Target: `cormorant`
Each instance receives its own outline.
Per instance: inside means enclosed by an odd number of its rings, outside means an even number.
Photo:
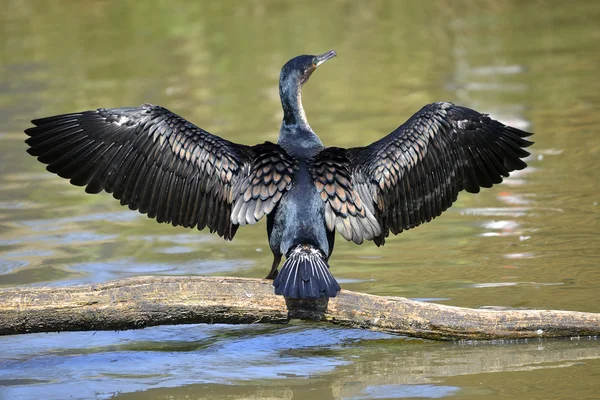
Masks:
[[[267,142],[253,146],[240,145],[211,134],[164,108],[149,103],[135,108],[100,109],[33,120],[35,126],[26,130],[28,151],[53,172],[91,193],[108,192],[125,205],[161,222],[201,229],[207,228],[226,239],[232,239],[240,225],[253,224],[267,215],[267,234],[274,259],[268,279],[274,279],[275,293],[292,298],[335,297],[340,287],[329,270],[328,261],[334,246],[335,230],[347,240],[360,244],[365,240],[372,240],[380,247],[390,233],[396,234],[431,220],[450,207],[462,189],[472,193],[501,182],[511,171],[526,168],[523,158],[530,154],[523,149],[533,143],[524,139],[531,134],[505,125],[473,110],[445,102],[426,105],[406,122],[388,135],[365,147],[349,148],[325,147],[308,123],[301,101],[301,88],[318,66],[337,55],[333,50],[317,56],[302,55],[289,60],[280,71],[279,89],[284,115],[277,144]],[[284,254],[287,258],[278,274],[278,268]]]

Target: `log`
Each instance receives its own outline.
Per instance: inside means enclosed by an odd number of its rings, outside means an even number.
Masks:
[[[600,314],[593,313],[547,310],[511,310],[503,311],[463,308],[410,300],[405,298],[378,296],[343,290],[335,298],[316,300],[293,300],[274,295],[271,280],[229,277],[164,277],[135,277],[99,284],[64,287],[11,288],[0,290],[0,335],[18,334],[39,332],[117,330],[135,329],[166,324],[212,323],[239,324],[262,323],[285,323],[296,318],[313,321],[323,321],[335,324],[434,340],[456,340],[467,339],[478,340],[594,336],[600,334]]]

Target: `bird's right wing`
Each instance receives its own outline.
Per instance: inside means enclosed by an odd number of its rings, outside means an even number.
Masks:
[[[390,134],[366,147],[346,149],[338,148],[327,148],[317,155],[311,165],[311,172],[317,189],[325,203],[325,220],[329,230],[337,229],[344,238],[360,244],[364,240],[374,240],[377,245],[383,244],[390,231],[394,234],[415,227],[436,217],[453,204],[462,189],[475,193],[482,187],[489,187],[502,181],[511,171],[525,168],[526,164],[521,159],[529,155],[523,148],[533,144],[524,138],[532,134],[505,125],[473,110],[448,103],[435,103],[426,106]]]
[[[32,121],[35,126],[26,130],[29,153],[47,165],[48,170],[70,180],[73,185],[86,186],[87,193],[96,193],[105,190],[133,210],[137,209],[160,222],[169,222],[174,225],[202,229],[206,226],[227,239],[232,239],[239,225],[254,223],[272,211],[283,194],[291,185],[296,163],[282,148],[275,144],[267,143],[251,147],[230,142],[207,132],[161,106],[146,104],[136,108],[101,109],[45,118]]]
[[[476,194],[482,186],[487,188],[499,183],[513,171],[525,168],[526,164],[522,159],[530,154],[523,149],[533,143],[523,138],[532,134],[505,125],[473,110],[448,103],[434,103],[425,106],[405,123],[385,137],[366,147],[349,149],[347,153],[353,178],[352,182],[363,203],[374,208],[374,213],[381,228],[381,233],[373,238],[376,244],[383,244],[390,231],[394,234],[415,227],[436,217],[452,205],[461,189]]]

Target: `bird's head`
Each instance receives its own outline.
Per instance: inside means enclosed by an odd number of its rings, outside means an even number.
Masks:
[[[286,63],[281,70],[279,86],[280,96],[284,113],[283,125],[296,127],[301,125],[306,130],[312,130],[308,124],[301,100],[301,86],[306,83],[313,72],[317,67],[326,61],[336,56],[336,52],[332,50],[328,52],[317,56],[311,55],[303,55],[295,57]]]
[[[320,55],[301,55],[294,58],[287,62],[282,68],[280,76],[280,86],[286,88],[297,88],[307,82],[314,70],[320,65],[326,61],[336,56],[336,52],[333,50]]]

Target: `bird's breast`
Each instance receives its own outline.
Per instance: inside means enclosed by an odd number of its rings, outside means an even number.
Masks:
[[[276,212],[274,223],[281,233],[281,248],[283,255],[290,248],[298,244],[308,243],[318,246],[326,255],[328,248],[324,216],[324,206],[305,161],[300,161],[291,188],[282,198]]]

